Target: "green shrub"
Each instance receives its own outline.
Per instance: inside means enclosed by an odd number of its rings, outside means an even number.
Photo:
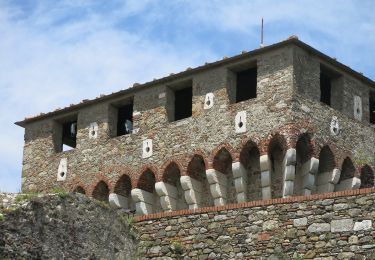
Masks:
[[[35,198],[38,197],[38,193],[23,193],[25,194],[21,194],[17,195],[15,200],[17,203],[26,201],[30,201]]]

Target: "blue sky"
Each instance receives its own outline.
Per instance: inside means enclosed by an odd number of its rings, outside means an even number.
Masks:
[[[124,89],[136,82],[144,82],[208,62],[237,54],[244,50],[252,50],[259,47],[261,17],[265,18],[265,44],[272,44],[296,34],[300,39],[370,78],[375,80],[375,0],[351,1],[347,0],[253,1],[194,1],[160,1],[156,0],[116,1],[95,1],[73,0],[66,1],[10,0],[0,0],[0,126],[0,191],[16,192],[20,190],[23,140],[23,129],[12,124],[26,116],[50,111],[89,98]]]

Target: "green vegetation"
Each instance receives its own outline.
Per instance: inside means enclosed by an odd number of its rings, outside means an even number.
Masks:
[[[0,222],[5,220],[5,216],[1,213],[0,214]]]
[[[110,209],[109,203],[108,202],[94,199],[93,201],[99,206],[106,209]]]
[[[23,202],[30,201],[37,197],[38,197],[39,194],[37,193],[23,193],[25,194],[21,194],[17,195],[15,201],[18,203]]]
[[[183,253],[183,249],[184,249],[182,244],[181,241],[177,240],[172,240],[171,242],[171,246],[170,246],[172,251],[177,254],[181,254]]]

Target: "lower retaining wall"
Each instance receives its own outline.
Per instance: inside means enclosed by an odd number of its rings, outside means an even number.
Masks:
[[[280,259],[314,258],[319,259],[349,259],[355,256],[355,259],[375,259],[375,189],[371,188],[309,196],[292,197],[283,199],[277,199],[190,210],[153,214],[135,217],[135,224],[139,232],[140,239],[139,250],[140,255],[151,258],[156,257],[188,258],[201,259],[256,259],[273,256]]]

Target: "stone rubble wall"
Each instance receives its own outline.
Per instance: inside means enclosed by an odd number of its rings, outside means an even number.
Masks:
[[[271,257],[274,259],[374,259],[375,255],[375,188],[306,196],[294,197],[253,202],[192,210],[154,214],[136,217],[140,241],[139,250],[146,258],[165,259],[165,257],[185,259],[267,259]]]
[[[137,242],[132,234],[126,214],[113,210],[106,204],[88,198],[80,194],[62,193],[45,195],[39,194],[4,194],[0,193],[0,259],[115,259],[119,260],[132,259],[136,256]]]

